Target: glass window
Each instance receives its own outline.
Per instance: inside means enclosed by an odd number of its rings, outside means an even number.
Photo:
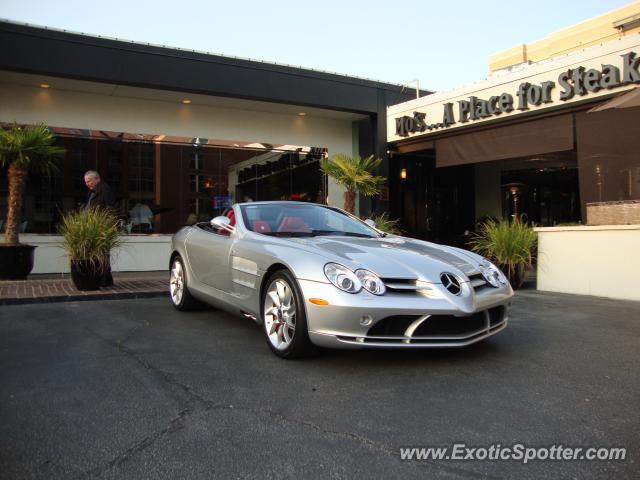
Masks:
[[[542,226],[550,226],[561,224],[581,222],[580,196],[578,185],[578,171],[575,152],[569,151],[505,162],[501,176],[503,218],[518,216]]]
[[[638,108],[622,108],[589,113],[587,112],[576,114],[576,132],[578,159],[580,170],[580,186],[583,202],[611,202],[633,200],[640,200],[640,138],[637,134],[638,128]]]
[[[26,231],[36,233],[56,233],[61,214],[80,207],[86,202],[88,194],[83,177],[86,170],[96,170],[113,191],[118,203],[119,214],[131,233],[174,233],[186,224],[209,220],[213,217],[222,214],[234,203],[240,201],[294,199],[314,202],[320,197],[317,193],[325,181],[317,167],[317,158],[323,155],[324,149],[304,147],[298,152],[282,151],[268,145],[258,149],[253,142],[249,148],[213,145],[211,141],[204,139],[196,146],[188,139],[155,142],[153,137],[114,132],[90,132],[88,137],[75,136],[78,130],[54,128],[58,135],[55,143],[66,148],[66,154],[60,162],[60,172],[52,176],[32,174],[27,182],[22,217],[27,223]],[[0,179],[0,190],[7,191],[6,176]],[[6,213],[6,206],[0,202],[0,213]]]

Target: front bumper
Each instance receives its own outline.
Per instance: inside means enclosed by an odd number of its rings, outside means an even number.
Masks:
[[[441,284],[433,284],[433,290],[427,293],[387,293],[382,296],[376,296],[364,291],[357,294],[350,294],[340,291],[331,284],[302,280],[298,280],[304,297],[310,341],[319,346],[334,348],[401,348],[462,347],[482,340],[504,329],[508,321],[508,308],[513,292],[509,286],[498,289],[484,289],[478,293],[467,287],[460,296],[450,295]],[[308,298],[320,298],[328,301],[329,305],[319,306],[309,302]]]

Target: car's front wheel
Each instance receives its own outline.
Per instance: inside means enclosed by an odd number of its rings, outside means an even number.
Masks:
[[[298,358],[314,354],[317,350],[309,339],[305,312],[302,295],[293,276],[287,270],[281,270],[271,275],[263,294],[262,305],[263,328],[269,348],[278,356],[284,358]]]
[[[182,258],[177,254],[171,262],[170,277],[170,296],[174,307],[180,311],[186,311],[193,310],[202,306],[202,304],[191,295],[188,289],[186,270]]]

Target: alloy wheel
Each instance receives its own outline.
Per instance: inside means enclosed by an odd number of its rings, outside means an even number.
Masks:
[[[175,306],[181,304],[184,293],[184,271],[182,265],[180,261],[176,260],[173,264],[170,275],[170,292],[172,300]]]
[[[296,327],[296,315],[297,311],[294,296],[291,287],[285,280],[278,278],[271,283],[268,287],[264,302],[263,316],[265,324],[265,330],[269,340],[273,347],[279,350],[285,350],[290,346],[294,338]]]

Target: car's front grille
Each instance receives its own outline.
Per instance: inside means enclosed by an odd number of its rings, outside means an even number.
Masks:
[[[506,318],[506,307],[498,306],[466,316],[442,315],[398,315],[386,317],[375,323],[368,331],[366,335],[357,340],[361,343],[373,342],[378,343],[415,343],[437,341],[457,341],[470,338],[499,329],[504,325]]]
[[[478,274],[473,274],[468,276],[470,283],[471,287],[475,290],[480,289],[485,286],[488,285],[486,281],[481,273],[476,273]]]
[[[432,286],[425,282],[418,281],[417,279],[397,278],[382,278],[381,280],[383,281],[387,290],[396,293],[414,293],[422,291],[427,291],[434,290]]]
[[[500,324],[505,320],[506,314],[506,307],[502,306],[498,306],[490,309],[489,310],[490,327],[492,328]]]
[[[484,312],[479,312],[470,316],[462,317],[457,317],[449,315],[432,315],[417,328],[413,335],[413,337],[447,335],[458,335],[477,331],[486,328],[486,316]]]
[[[429,291],[434,291],[434,286],[428,283],[416,279],[400,278],[382,278],[388,292],[407,294],[413,294],[417,292],[423,292],[427,295]],[[489,289],[493,289],[493,287],[486,281],[481,273],[476,273],[474,274],[468,275],[470,285],[476,293]]]
[[[369,329],[367,336],[374,336],[383,337],[390,336],[403,336],[410,324],[422,317],[417,315],[396,315],[381,319]]]

